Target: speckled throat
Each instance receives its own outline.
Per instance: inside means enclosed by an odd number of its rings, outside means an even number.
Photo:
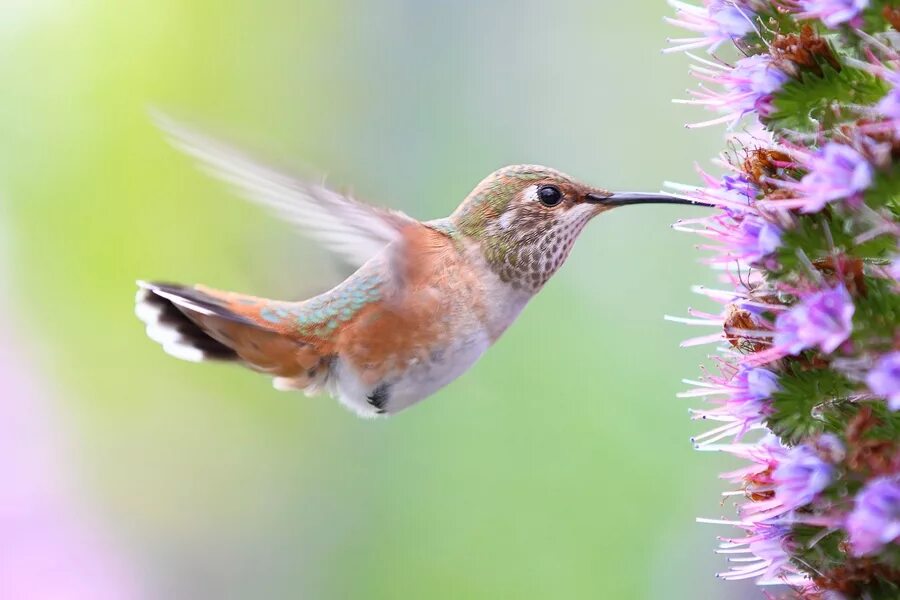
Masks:
[[[515,225],[505,229],[491,228],[485,231],[481,242],[484,256],[489,266],[504,282],[524,291],[537,292],[563,264],[582,230],[593,215],[589,210],[574,214],[570,213],[564,218],[549,220],[533,215],[524,214],[518,217]]]

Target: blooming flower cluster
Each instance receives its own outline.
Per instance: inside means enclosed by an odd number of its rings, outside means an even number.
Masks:
[[[680,221],[675,227],[701,236],[720,285],[694,289],[720,308],[668,319],[714,331],[685,341],[683,346],[715,345],[710,368],[679,396],[703,400],[707,406],[692,410],[692,418],[715,425],[691,439],[698,450],[728,453],[744,465],[721,476],[734,487],[723,495],[732,501],[737,514],[697,520],[738,529],[739,534],[720,537],[719,551],[731,564],[718,575],[725,580],[753,579],[760,585],[788,585],[799,598],[900,598],[900,46],[900,7],[886,0],[703,0],[701,5],[670,0],[676,15],[669,22],[692,32],[691,37],[670,40],[670,50],[706,50],[707,56],[691,54],[693,75],[702,82],[685,102],[718,112],[717,117],[694,125],[728,124],[729,149],[714,161],[719,174],[700,171],[701,185],[668,184],[678,193],[716,206],[711,216]]]

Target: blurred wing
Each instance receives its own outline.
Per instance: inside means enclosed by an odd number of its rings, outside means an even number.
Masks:
[[[154,119],[158,126],[166,132],[174,145],[200,161],[211,173],[237,187],[246,197],[270,208],[279,216],[292,223],[355,266],[361,265],[390,243],[400,239],[403,228],[419,223],[401,212],[378,208],[359,202],[320,185],[299,180],[262,165],[233,149],[185,126],[163,115],[155,114]]]

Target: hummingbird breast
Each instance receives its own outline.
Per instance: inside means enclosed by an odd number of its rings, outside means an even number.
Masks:
[[[357,275],[364,277],[366,272],[379,273],[384,282],[383,299],[365,308],[334,335],[334,356],[329,383],[332,393],[346,405],[363,416],[395,413],[429,396],[467,371],[515,319],[530,296],[502,282],[484,261],[480,249],[432,230],[426,230],[421,238],[410,243],[408,260],[413,261],[402,277],[387,272],[393,265],[385,261],[390,249],[363,267]]]

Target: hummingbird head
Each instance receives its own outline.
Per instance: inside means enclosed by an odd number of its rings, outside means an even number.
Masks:
[[[703,204],[698,202],[660,194],[614,193],[582,183],[563,173],[547,167],[532,165],[514,165],[497,170],[482,181],[450,217],[457,229],[465,236],[478,242],[487,262],[503,281],[518,289],[537,292],[562,265],[583,228],[593,217],[614,207],[629,204],[652,203]]]

